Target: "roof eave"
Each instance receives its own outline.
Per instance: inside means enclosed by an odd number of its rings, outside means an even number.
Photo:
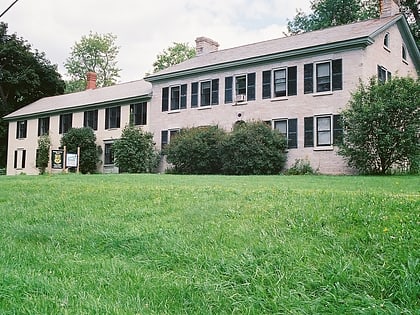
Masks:
[[[338,42],[331,43],[293,50],[276,53],[268,55],[259,56],[211,65],[196,68],[177,71],[168,73],[152,75],[145,78],[146,81],[153,82],[163,81],[186,76],[191,76],[208,72],[213,72],[230,68],[234,68],[246,66],[253,64],[267,63],[273,61],[281,59],[285,59],[285,60],[298,57],[303,57],[318,54],[321,52],[324,53],[336,51],[350,50],[359,48],[363,48],[372,44],[374,41],[371,36],[364,37]]]

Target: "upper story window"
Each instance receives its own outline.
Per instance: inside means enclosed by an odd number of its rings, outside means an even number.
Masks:
[[[278,120],[274,120],[273,125],[274,129],[278,130],[287,139],[288,147],[289,149],[298,147],[297,142],[297,119],[280,119]]]
[[[334,91],[343,89],[342,68],[342,59],[333,60],[324,62],[320,62],[312,64],[304,64],[304,93],[306,94],[313,93],[315,89],[316,93],[318,93]]]
[[[256,95],[255,91],[256,79],[256,73],[250,73],[248,74],[238,75],[234,77],[225,77],[225,103],[231,103],[234,99],[236,103],[254,100]],[[235,85],[233,89],[233,81]]]
[[[179,85],[170,87],[166,87],[162,89],[162,113],[163,111],[167,111],[169,110],[169,106],[170,104],[170,109],[171,111],[183,109],[186,109],[187,101],[186,103],[187,97],[187,84],[182,84],[184,85]]]
[[[44,117],[38,119],[38,136],[41,136],[49,134],[50,121],[50,117]]]
[[[98,110],[92,110],[88,111],[85,111],[84,114],[84,127],[89,127],[93,129],[93,130],[97,130],[98,122]]]
[[[297,68],[295,65],[294,67],[290,67],[278,69],[273,70],[263,71],[263,77],[262,94],[264,99],[271,98],[272,90],[274,97],[283,97],[288,96],[297,95]]]
[[[20,120],[22,121],[17,121],[16,138],[18,139],[22,139],[27,137],[27,120]]]
[[[389,80],[391,80],[392,76],[390,71],[389,71],[384,67],[379,65],[377,66],[378,76],[378,80],[380,83],[384,83]]]
[[[383,45],[386,50],[390,50],[390,34],[388,33],[386,33],[384,37]]]
[[[69,114],[64,114],[60,115],[59,128],[59,133],[62,134],[63,134],[69,131],[68,130],[72,128],[72,113],[67,113]]]
[[[330,147],[333,145],[337,145],[341,141],[343,130],[342,131],[341,119],[340,115],[322,115],[324,116],[308,117],[304,117],[304,147]]]
[[[140,102],[142,103],[131,104],[130,107],[130,118],[131,122],[135,125],[146,125],[147,123],[147,102]]]
[[[105,129],[109,129],[120,128],[120,124],[121,108],[120,106],[116,106],[114,107],[106,108],[105,115]]]
[[[199,106],[203,106],[218,105],[219,103],[219,79],[214,79],[212,80],[208,80],[200,82],[193,82],[191,86],[191,108],[195,108]]]

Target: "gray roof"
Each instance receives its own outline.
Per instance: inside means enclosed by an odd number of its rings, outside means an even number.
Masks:
[[[213,52],[197,56],[186,61],[151,75],[145,79],[152,82],[162,79],[167,79],[173,76],[193,71],[214,70],[218,69],[217,65],[223,68],[226,64],[235,65],[235,62],[239,65],[248,60],[250,62],[269,60],[270,56],[296,57],[297,51],[304,52],[318,52],[323,47],[335,48],[355,45],[355,43],[366,45],[373,42],[376,35],[393,24],[399,21],[406,21],[402,15],[397,15],[391,17],[376,19],[328,28],[322,30],[309,32],[298,35],[280,38]]]
[[[79,92],[43,98],[22,108],[15,111],[4,117],[6,119],[14,119],[34,115],[44,115],[59,111],[73,111],[75,110],[98,106],[105,106],[117,102],[128,101],[138,99],[144,97],[150,97],[152,92],[152,86],[150,83],[143,80],[139,80],[106,87],[87,90]]]

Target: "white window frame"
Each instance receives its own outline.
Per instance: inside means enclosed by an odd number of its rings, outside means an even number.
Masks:
[[[273,98],[284,98],[288,96],[288,68],[286,67],[282,67],[280,68],[276,68],[272,70],[272,79],[273,77],[272,92]],[[285,77],[284,75],[285,85],[285,91],[284,89],[285,95],[277,96],[276,95],[276,72],[280,72],[278,71],[284,71]]]
[[[239,74],[234,76],[234,92],[233,96],[234,98],[234,102],[241,102],[243,103],[247,101],[248,79],[248,74],[244,73],[245,74]],[[243,77],[245,78],[245,93],[238,93],[238,78],[240,78]],[[244,95],[243,98],[243,100],[238,101],[239,95]]]
[[[287,140],[288,138],[288,119],[286,118],[280,118],[276,119],[273,119],[272,122],[272,127],[274,130],[278,130],[280,133],[284,135]],[[276,123],[281,123],[285,123],[286,131],[287,132],[283,133],[278,129],[276,127]]]
[[[318,115],[314,116],[315,121],[314,124],[314,148],[322,149],[326,149],[333,148],[333,116],[332,114],[328,114],[326,115]],[[320,141],[319,132],[328,132],[329,134],[329,143],[324,144],[320,144],[319,141]],[[327,129],[319,130],[319,119],[323,119],[328,118],[329,120],[329,129]]]
[[[180,111],[181,109],[181,85],[174,85],[169,87],[169,111]],[[178,108],[173,108],[172,105],[172,92],[174,88],[178,88],[179,92],[178,99]]]
[[[314,93],[317,94],[323,94],[327,93],[328,94],[332,93],[332,60],[323,60],[325,61],[314,62],[314,76],[313,74],[314,80]],[[323,64],[328,64],[329,70],[329,89],[324,91],[318,91],[318,66],[322,65]]]

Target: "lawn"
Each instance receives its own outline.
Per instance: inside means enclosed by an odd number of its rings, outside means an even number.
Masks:
[[[278,176],[226,177],[222,176],[131,175],[90,175],[24,176],[0,177],[0,314],[420,314],[420,177]]]

